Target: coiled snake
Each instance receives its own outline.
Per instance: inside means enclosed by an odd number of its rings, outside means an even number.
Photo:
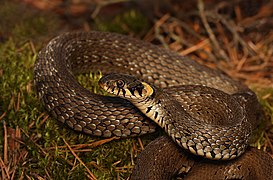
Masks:
[[[99,70],[105,73],[118,73],[125,72],[153,85],[154,88],[166,88],[170,95],[168,99],[173,98],[181,104],[180,106],[175,105],[174,109],[166,108],[172,119],[186,119],[188,123],[179,124],[176,132],[177,122],[173,122],[165,129],[178,144],[196,154],[212,159],[232,159],[241,155],[247,147],[249,136],[258,123],[260,112],[260,107],[255,94],[245,86],[227,76],[219,71],[210,69],[195,62],[170,51],[129,37],[111,33],[99,32],[90,32],[88,33],[67,33],[59,36],[50,41],[46,47],[40,51],[34,69],[34,80],[38,96],[52,116],[77,131],[104,137],[117,136],[124,137],[141,135],[155,131],[156,125],[128,100],[117,97],[111,97],[94,94],[81,86],[75,79],[76,74]],[[271,177],[273,166],[270,158],[264,172],[260,172],[269,175],[264,177]],[[142,168],[136,169],[134,178],[144,179],[147,177]],[[188,116],[182,117],[182,113],[171,113],[175,110],[185,111]],[[162,103],[169,104],[168,107],[172,107],[172,101]],[[168,124],[163,117],[161,124]],[[246,173],[242,168],[239,173]],[[212,107],[219,104],[219,108]],[[166,144],[173,144],[168,140]],[[169,155],[157,153],[161,156]],[[155,174],[163,173],[159,170]],[[143,163],[143,168],[148,169]],[[214,179],[221,177],[216,175]],[[203,177],[204,172],[200,171]],[[248,162],[243,160],[243,164]]]

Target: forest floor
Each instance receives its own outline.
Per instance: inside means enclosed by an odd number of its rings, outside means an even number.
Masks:
[[[248,85],[257,95],[264,110],[265,114],[254,136],[251,145],[269,153],[273,158],[273,34],[272,30],[273,22],[272,11],[273,5],[272,1],[241,1],[237,2],[208,0],[204,4],[202,0],[196,1],[182,1],[184,2],[162,0],[158,1],[146,1],[113,0],[107,1],[101,0],[91,1],[77,0],[67,1],[59,0],[45,1],[37,1],[31,0],[15,1],[2,0],[0,12],[0,151],[0,179],[128,179],[131,172],[137,156],[147,144],[164,133],[161,131],[137,138],[119,139],[114,137],[105,139],[75,132],[48,115],[37,97],[33,83],[33,67],[39,50],[53,37],[68,31],[88,31],[93,30],[115,32],[135,37],[175,51],[181,55],[189,57],[212,68],[218,68],[234,78]],[[92,73],[78,76],[79,81],[93,92],[101,93],[96,82],[101,75]]]

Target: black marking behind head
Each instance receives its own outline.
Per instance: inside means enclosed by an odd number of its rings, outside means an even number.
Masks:
[[[157,119],[159,113],[156,111],[155,114],[154,119]]]
[[[128,88],[132,95],[135,96],[134,91],[135,91],[135,87],[130,87],[132,88]]]
[[[113,93],[115,89],[115,87],[112,87],[111,93],[112,92]]]
[[[119,96],[120,92],[121,92],[122,88],[118,88],[117,96]]]
[[[149,113],[151,111],[152,107],[153,106],[148,106],[146,112],[147,113]]]
[[[122,91],[124,98],[126,94],[126,92],[122,87]]]
[[[141,97],[142,97],[142,92],[144,88],[143,84],[139,81],[135,81],[128,85],[129,87],[128,88],[132,95],[135,96],[135,92],[136,90]]]

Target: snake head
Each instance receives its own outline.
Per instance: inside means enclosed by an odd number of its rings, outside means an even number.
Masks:
[[[125,98],[129,100],[146,98],[147,97],[152,95],[154,91],[152,87],[146,83],[141,81],[135,77],[133,76],[121,74],[113,73],[112,73],[102,77],[99,81],[99,84],[101,88],[102,88],[109,93],[113,94],[120,97]]]

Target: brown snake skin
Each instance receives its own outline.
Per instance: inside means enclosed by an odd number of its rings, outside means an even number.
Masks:
[[[236,159],[228,161],[214,161],[198,158],[184,151],[180,148],[167,136],[162,136],[148,144],[138,157],[138,161],[134,168],[131,180],[152,179],[156,180],[163,179],[168,179],[181,177],[185,180],[224,180],[228,179],[247,180],[273,180],[273,158],[268,154],[255,148],[249,148],[243,155]],[[161,155],[165,153],[165,156]]]
[[[259,110],[259,104],[255,94],[245,86],[235,81],[218,71],[207,68],[187,58],[182,57],[172,52],[144,42],[129,37],[111,33],[95,32],[87,33],[67,33],[57,37],[50,41],[46,47],[40,51],[34,69],[34,82],[40,99],[53,117],[66,124],[74,130],[97,136],[101,136],[105,137],[116,136],[124,137],[141,135],[155,131],[156,126],[128,101],[117,97],[108,97],[94,94],[82,87],[75,79],[75,74],[101,70],[103,73],[116,72],[126,72],[154,85],[163,88],[178,85],[185,85],[189,84],[198,85],[202,85],[218,89],[229,94],[235,94],[243,102],[246,113],[246,117],[251,125],[251,129],[255,128],[258,122]]]

